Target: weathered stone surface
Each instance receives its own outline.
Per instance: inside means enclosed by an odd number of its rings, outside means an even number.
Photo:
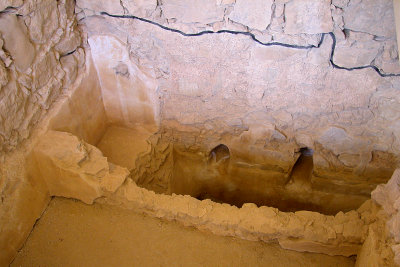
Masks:
[[[105,132],[107,120],[103,102],[101,95],[101,90],[95,67],[90,53],[87,53],[83,63],[86,67],[86,72],[80,84],[68,98],[68,101],[64,101],[60,107],[54,112],[57,114],[52,117],[49,124],[49,128],[53,130],[71,133],[88,143],[93,145],[98,143]],[[76,58],[76,53],[75,53],[61,59],[64,71],[72,73],[66,75],[75,75],[74,73],[78,72],[68,63],[72,60],[71,64],[75,64]],[[79,73],[75,74],[79,77]],[[92,112],[87,112],[89,110]]]
[[[350,1],[351,0],[332,0],[332,4],[338,7],[343,8],[347,6]]]
[[[355,154],[348,154],[344,153],[340,155],[339,155],[338,159],[345,165],[349,167],[354,167],[358,166],[358,165],[360,161],[360,156]]]
[[[277,46],[265,47],[254,43],[247,36],[226,34],[209,34],[193,37],[186,37],[163,30],[158,27],[133,20],[121,20],[104,17],[90,17],[85,19],[94,41],[100,35],[114,36],[122,42],[113,52],[99,57],[102,61],[118,50],[123,54],[126,39],[129,52],[129,61],[117,59],[115,64],[105,63],[108,67],[96,63],[101,71],[114,69],[120,74],[115,76],[122,81],[133,79],[131,66],[154,78],[161,96],[161,125],[171,139],[188,147],[204,150],[213,142],[225,142],[234,147],[239,146],[250,154],[255,152],[283,170],[291,169],[294,151],[301,145],[293,141],[295,136],[306,136],[302,143],[315,150],[320,143],[325,152],[317,154],[316,166],[321,163],[320,174],[339,169],[347,173],[340,180],[353,178],[362,179],[362,194],[367,195],[374,185],[382,182],[382,175],[372,183],[365,182],[366,168],[377,170],[378,165],[369,163],[373,149],[395,154],[396,146],[391,145],[391,134],[398,132],[393,122],[388,122],[388,127],[383,125],[380,114],[394,119],[397,108],[382,103],[396,98],[390,84],[370,69],[351,71],[332,69],[329,60],[332,47],[332,38],[327,34],[320,47],[307,50]],[[380,49],[373,46],[377,43],[367,34],[351,33],[353,45],[360,49],[365,48],[359,56],[350,58],[361,64],[365,61],[376,56],[375,52]],[[257,130],[257,126],[248,124],[245,118],[265,109],[268,116],[261,116],[254,124],[263,125],[268,131]],[[346,135],[332,139],[325,131],[332,127],[345,130]],[[115,95],[111,94],[115,87],[106,85],[110,93],[103,94],[108,104],[117,103]],[[106,108],[110,114],[115,111],[114,118],[121,118],[121,109]],[[278,41],[288,42],[302,39],[282,33],[286,39]],[[284,134],[286,142],[274,136],[275,127]],[[204,29],[207,25],[197,24],[191,28],[195,33]],[[100,44],[93,45],[100,54],[105,51]],[[249,145],[248,149],[239,145],[244,139]],[[361,156],[350,159],[342,153]],[[355,49],[348,43],[353,55],[358,55]],[[319,38],[315,38],[313,44],[318,45]],[[385,169],[385,178],[391,176]],[[176,21],[172,26],[183,25]],[[389,110],[393,111],[393,117],[389,116]],[[371,125],[365,130],[362,125]],[[221,24],[219,30],[227,27]],[[180,131],[187,126],[191,129]],[[219,137],[223,132],[224,140]],[[358,191],[353,187],[352,192]]]
[[[396,264],[400,266],[400,244],[396,244],[398,245],[394,245],[393,244],[392,249],[395,255],[394,260]]]
[[[89,1],[79,0],[78,5],[85,10],[79,15],[91,38],[95,65],[101,81],[93,73],[91,82],[82,85],[88,92],[76,95],[70,105],[65,105],[52,126],[69,131],[94,144],[100,136],[107,120],[123,124],[160,123],[162,134],[169,140],[195,152],[205,153],[220,143],[228,143],[230,148],[245,151],[239,156],[251,163],[258,164],[268,161],[272,167],[286,172],[292,167],[295,151],[305,146],[315,150],[315,172],[343,170],[339,177],[318,178],[336,182],[326,188],[343,188],[368,195],[372,186],[385,180],[395,164],[395,156],[400,154],[400,130],[398,106],[399,77],[382,78],[372,69],[348,71],[332,68],[329,62],[332,43],[331,37],[327,34],[320,48],[303,49],[273,46],[267,47],[255,43],[247,35],[211,34],[193,37],[185,37],[141,21],[111,18],[99,15],[101,11],[117,14],[132,13],[147,17],[163,25],[189,32],[226,29],[246,31],[251,19],[241,25],[229,22],[228,16],[251,7],[249,3],[242,9],[235,9],[233,0],[203,1],[189,4],[181,1],[147,1]],[[11,9],[1,15],[0,22],[14,27],[0,27],[1,36],[4,41],[4,51],[0,51],[2,79],[0,93],[0,161],[4,151],[11,151],[32,133],[33,126],[42,120],[57,98],[75,83],[83,69],[81,44],[78,35],[73,11],[74,1],[39,1],[27,0],[21,8]],[[321,32],[334,31],[337,36],[337,63],[355,67],[372,61],[384,71],[395,72],[398,53],[393,47],[392,21],[388,1],[333,1],[335,12],[331,14],[330,1],[275,0],[274,26],[262,32],[252,30],[263,42],[274,41],[297,45],[318,45]],[[6,233],[10,238],[4,251],[16,251],[38,214],[29,214],[29,220],[23,222],[23,232],[13,242],[11,221]],[[19,183],[22,176],[7,176],[8,188],[20,188]],[[342,29],[367,32],[355,35],[346,41]],[[101,83],[106,111],[98,92],[91,94],[91,86],[99,88]],[[10,208],[4,214],[4,219],[15,213],[14,201],[9,201]],[[270,16],[257,14],[262,30]],[[356,227],[344,227],[347,236],[356,236]],[[288,246],[309,246],[305,243],[281,241]],[[2,6],[19,5],[20,1],[4,1]],[[166,160],[160,157],[151,162],[156,167]],[[40,206],[42,202],[32,200],[32,205]],[[20,193],[21,203],[28,200]],[[79,102],[76,98],[92,100]],[[98,14],[89,18],[84,17],[89,14]],[[382,46],[377,48],[374,42],[379,42]],[[15,218],[25,217],[20,212]],[[149,181],[154,173],[148,173]],[[93,117],[91,113],[102,113]]]
[[[130,61],[130,57],[125,45],[115,38],[110,36],[95,36],[88,39],[91,46],[91,52],[99,78],[101,84],[103,100],[109,123],[128,125],[134,125],[138,123],[150,125],[156,125],[158,118],[158,100],[155,94],[157,86],[155,82],[154,78],[150,77]],[[121,98],[118,94],[125,95]]]
[[[350,68],[360,66],[364,66],[371,65],[374,60],[379,54],[381,47],[381,43],[375,41],[372,35],[360,33],[349,31],[346,39],[340,42],[337,42],[337,44],[333,58],[334,62],[340,66]]]
[[[312,212],[304,211],[293,213],[287,213],[281,212],[274,208],[264,207],[258,208],[255,204],[249,203],[239,208],[225,204],[221,204],[206,200],[200,201],[192,197],[179,195],[163,195],[138,187],[132,180],[128,180],[107,202],[113,204],[143,212],[152,216],[180,222],[187,226],[193,226],[202,230],[207,230],[219,235],[234,236],[249,240],[261,240],[267,242],[278,240],[280,244],[294,250],[324,253],[331,255],[343,255],[347,256],[356,254],[367,233],[368,226],[364,224],[363,218],[370,215],[364,215],[360,212],[353,211],[348,213],[340,213],[335,216],[327,216]],[[339,235],[341,240],[337,243]]]
[[[0,62],[0,89],[8,83],[8,74],[4,64],[1,60]]]
[[[264,0],[247,1],[245,0],[237,0],[235,4],[232,12],[229,16],[229,19],[238,23],[240,23],[250,28],[255,29],[262,31],[265,30],[270,23],[271,19],[273,1],[271,0],[264,1]]]
[[[23,0],[4,0],[0,2],[0,11],[1,11],[7,8],[8,7],[18,7],[22,5],[23,4]]]
[[[366,266],[370,267],[379,266],[394,266],[393,258],[393,254],[390,248],[390,245],[386,243],[386,238],[384,228],[382,221],[377,222],[369,226],[368,235],[364,243],[357,256],[356,267],[362,267]]]
[[[76,29],[74,32],[68,32],[56,46],[57,51],[62,55],[64,55],[68,53],[70,53],[77,49],[77,48],[81,43],[81,39],[79,33]]]
[[[25,22],[28,26],[31,39],[36,43],[43,44],[48,42],[59,26],[59,19],[57,3],[51,0],[46,0],[42,1],[34,2],[34,5],[30,8],[34,9],[25,17]]]
[[[156,10],[157,6],[157,0],[122,0],[122,5],[126,8],[129,13],[129,14],[133,14],[137,16],[144,17],[149,17]]]
[[[375,60],[375,65],[382,69],[383,70],[387,73],[400,73],[400,65],[397,46],[397,42],[394,40],[387,40],[386,42],[385,40],[383,47],[383,51]]]
[[[379,1],[379,5],[376,0],[358,0],[356,1],[351,1],[348,5],[344,10],[344,18],[345,28],[355,31],[367,33],[374,35],[394,38],[395,34],[394,20],[393,1],[391,0],[385,0]]]
[[[396,201],[400,198],[400,169],[398,169],[393,173],[392,177],[387,184],[379,185],[371,194],[371,198],[381,206],[389,216],[391,216],[397,213],[400,207],[395,206]]]
[[[60,196],[78,199],[86,203],[91,204],[95,199],[108,193],[113,193],[125,180],[129,173],[127,169],[108,163],[107,160],[97,148],[81,141],[76,137],[69,133],[53,131],[49,131],[46,135],[43,136],[33,151],[33,156],[37,165],[38,175],[42,177],[45,182],[50,195]]]
[[[285,4],[285,19],[286,17],[285,32],[287,34],[299,34],[303,33],[310,34],[315,34],[327,32],[332,32],[333,26],[330,7],[331,1],[329,0],[314,1],[312,0],[295,0]]]
[[[15,63],[16,67],[22,72],[26,71],[28,67],[30,67],[35,56],[35,51],[34,47],[30,41],[28,36],[26,27],[21,19],[15,15],[11,14],[5,14],[0,17],[0,31],[4,40],[4,47],[9,53]],[[25,53],[21,53],[22,50]]]
[[[399,106],[400,102],[400,95],[396,94],[393,94],[393,96],[389,98],[384,97],[383,95],[383,91],[378,91],[372,95],[371,102],[375,107],[374,112],[376,112],[378,116],[384,120],[393,122],[398,120],[400,117],[400,110]],[[398,89],[394,88],[390,89],[384,91],[388,92],[392,92],[393,93],[398,92]],[[397,132],[397,130],[394,131]]]
[[[0,161],[0,220],[1,224],[0,231],[0,266],[8,266],[18,251],[23,245],[26,239],[30,233],[36,221],[41,215],[51,198],[47,193],[44,185],[40,180],[36,180],[29,175],[29,161],[26,160],[27,156],[25,151],[16,151]]]
[[[0,19],[1,45],[0,53],[2,78],[0,93],[0,177],[0,191],[1,195],[0,216],[1,227],[0,234],[0,265],[7,266],[25,241],[35,222],[40,216],[48,202],[49,196],[41,179],[35,180],[27,169],[29,165],[26,160],[32,140],[21,142],[32,135],[32,130],[35,126],[37,132],[47,127],[46,120],[42,121],[47,110],[60,95],[63,85],[72,85],[84,71],[82,61],[77,60],[69,65],[70,73],[78,73],[78,76],[72,75],[65,76],[57,53],[52,47],[57,46],[59,52],[72,52],[71,47],[81,45],[79,37],[80,33],[72,26],[76,24],[74,12],[75,4],[72,0],[49,1],[28,1],[0,1],[1,9],[10,6],[15,7],[2,14]],[[64,35],[64,40],[69,38],[74,39],[73,44],[62,44],[58,45]],[[75,123],[75,130],[80,127]],[[18,145],[19,149],[15,150]]]
[[[352,148],[354,145],[354,139],[349,136],[344,129],[335,127],[331,127],[326,130],[318,140],[323,146],[332,151],[333,151],[334,154],[338,155],[342,153],[354,151]]]
[[[79,0],[75,3],[79,8],[92,10],[98,13],[102,12],[106,12],[112,14],[124,14],[124,10],[119,0],[115,0],[93,1]]]
[[[74,13],[74,2],[69,0],[62,1],[25,1],[22,6],[16,6],[15,11],[3,14],[0,19],[0,24],[5,24],[0,29],[2,39],[1,43],[4,49],[0,51],[0,58],[4,63],[6,76],[2,75],[8,79],[8,85],[5,81],[1,82],[7,89],[0,91],[0,110],[8,115],[0,118],[0,130],[2,137],[0,141],[1,151],[11,151],[23,140],[28,137],[33,127],[60,94],[63,85],[72,84],[77,76],[72,74],[66,77],[59,60],[58,53],[53,50],[54,45],[62,53],[73,52],[81,43],[80,34],[74,27],[76,23]],[[78,69],[83,68],[82,61],[77,60],[70,63],[68,74],[78,73]]]
[[[368,236],[362,248],[357,260],[356,266],[394,266],[394,261],[398,266],[400,255],[399,245],[400,241],[400,169],[396,169],[388,183],[380,185],[371,193],[372,200],[381,206],[383,210],[377,214],[377,220],[370,225]]]
[[[224,6],[217,6],[217,0],[201,0],[193,2],[189,2],[182,0],[164,0],[161,7],[164,15],[169,21],[175,19],[179,22],[186,23],[203,23],[205,24],[218,21],[221,21],[224,15]]]

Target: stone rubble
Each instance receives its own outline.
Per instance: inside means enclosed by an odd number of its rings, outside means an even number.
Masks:
[[[187,226],[192,226],[202,230],[206,230],[218,235],[235,236],[243,239],[268,242],[278,241],[282,247],[293,250],[348,256],[357,254],[366,236],[368,229],[368,221],[371,214],[370,208],[372,203],[367,201],[360,211],[353,211],[346,213],[341,212],[334,216],[328,216],[308,211],[300,211],[293,213],[286,213],[270,207],[258,207],[251,203],[245,204],[240,208],[226,204],[221,204],[206,200],[201,201],[189,196],[156,194],[152,191],[139,187],[129,178],[126,183],[113,196],[106,199],[98,199],[98,201],[116,205],[142,212],[155,217],[180,222]]]
[[[36,171],[30,175],[36,175],[43,178],[50,196],[60,196],[78,199],[88,204],[92,204],[95,199],[105,195],[109,195],[115,192],[121,185],[129,175],[129,171],[125,168],[113,164],[108,162],[99,149],[78,139],[77,137],[69,133],[53,131],[50,131],[44,135],[40,141],[35,147],[32,153],[36,167]]]
[[[386,221],[386,225],[390,238],[394,241],[391,245],[391,250],[392,248],[394,254],[396,264],[400,265],[400,200],[400,169],[397,169],[394,173],[392,177],[387,184],[383,184],[378,186],[371,194],[371,198],[382,207],[385,214],[387,216]],[[385,242],[386,240],[380,241]]]

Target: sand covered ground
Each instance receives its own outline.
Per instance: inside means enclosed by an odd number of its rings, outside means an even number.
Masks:
[[[276,244],[268,244],[242,240],[234,238],[218,236],[191,228],[185,227],[177,223],[164,221],[127,210],[112,206],[98,204],[87,205],[79,201],[62,198],[54,198],[32,232],[25,245],[18,254],[11,266],[297,266],[354,266],[354,258],[334,257],[320,254],[302,253],[282,249]]]

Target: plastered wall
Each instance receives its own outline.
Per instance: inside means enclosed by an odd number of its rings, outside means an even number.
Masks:
[[[400,50],[400,45],[399,47],[400,41],[400,1],[396,0],[393,1],[393,2],[395,14],[396,31],[398,46],[398,50]]]
[[[2,49],[0,59],[0,144],[0,266],[7,266],[24,243],[34,224],[45,208],[50,198],[47,187],[40,178],[31,176],[30,151],[41,135],[49,129],[54,129],[72,132],[80,138],[92,144],[96,143],[105,131],[106,119],[97,74],[93,66],[89,50],[84,48],[85,44],[78,29],[74,12],[75,6],[73,1],[1,1],[0,28]]]
[[[98,47],[96,40],[100,39],[118,43],[118,48],[112,52],[125,60],[100,56],[102,63],[95,63],[98,69],[108,65],[109,74],[99,76],[116,86],[102,85],[103,92],[114,106],[105,104],[111,118],[128,118],[123,121],[135,121],[133,114],[143,114],[140,118],[154,118],[164,137],[178,144],[180,150],[206,153],[219,144],[226,144],[241,161],[265,168],[281,169],[282,177],[289,173],[296,160],[296,153],[302,146],[315,150],[312,182],[317,187],[341,188],[343,192],[361,192],[368,194],[377,184],[387,181],[398,164],[400,141],[399,109],[400,69],[395,33],[393,5],[392,1],[353,0],[317,1],[306,0],[236,1],[205,0],[192,3],[176,0],[152,1],[92,1],[78,0],[77,16],[86,27],[93,46]],[[147,86],[133,82],[121,83],[122,79],[147,81]],[[140,101],[139,92],[143,87],[147,95]],[[131,67],[120,70],[125,65]]]
[[[354,184],[369,189],[389,178],[398,161],[400,150],[400,68],[395,33],[392,1],[354,0],[291,0],[248,1],[240,0],[204,0],[193,2],[179,0],[111,1],[78,0],[76,9],[73,0],[55,1],[50,0],[34,1],[5,0],[0,3],[0,140],[1,178],[0,183],[1,203],[0,214],[2,246],[1,263],[9,261],[22,244],[48,200],[44,187],[26,177],[24,166],[29,147],[25,149],[23,144],[44,119],[54,105],[62,99],[81,99],[80,105],[60,103],[60,114],[44,127],[70,131],[89,142],[95,143],[105,127],[105,121],[123,125],[154,124],[159,126],[163,137],[180,145],[175,147],[183,151],[206,152],[222,142],[245,161],[257,166],[265,162],[286,174],[294,163],[299,147],[314,148],[314,179],[320,186],[351,188]],[[83,92],[74,98],[68,91],[78,87],[81,73],[92,73],[84,88],[94,88],[92,92]],[[91,49],[84,49],[77,21],[85,27]],[[117,44],[113,55],[108,55],[100,41]],[[97,115],[81,114],[89,105]],[[88,124],[100,130],[95,135],[89,132]],[[72,114],[81,117],[72,123]],[[93,58],[88,61],[87,52]],[[329,176],[333,171],[337,177]],[[20,145],[22,150],[14,150]]]

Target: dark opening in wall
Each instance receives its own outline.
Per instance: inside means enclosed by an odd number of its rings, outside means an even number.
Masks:
[[[220,144],[211,150],[209,154],[209,163],[215,162],[216,163],[220,162],[221,161],[225,161],[230,158],[230,153],[229,149],[226,145],[222,144]]]
[[[314,151],[308,147],[300,148],[300,155],[293,167],[289,176],[286,186],[287,189],[298,191],[311,191],[311,176],[313,169],[313,155]]]
[[[208,199],[221,203],[226,203],[240,207],[245,203],[253,203],[259,206],[268,206],[277,208],[282,211],[291,212],[301,210],[317,211],[326,214],[335,214],[339,211],[347,211],[355,208],[351,201],[365,202],[365,197],[340,195],[313,189],[311,181],[314,166],[313,161],[313,150],[305,147],[298,150],[298,157],[293,166],[287,172],[274,168],[274,162],[263,161],[253,162],[261,159],[263,155],[255,154],[246,154],[246,158],[242,158],[242,151],[232,150],[224,144],[220,144],[204,155],[192,153],[178,150],[174,150],[174,165],[171,183],[171,192],[177,194],[190,195],[200,200]]]

